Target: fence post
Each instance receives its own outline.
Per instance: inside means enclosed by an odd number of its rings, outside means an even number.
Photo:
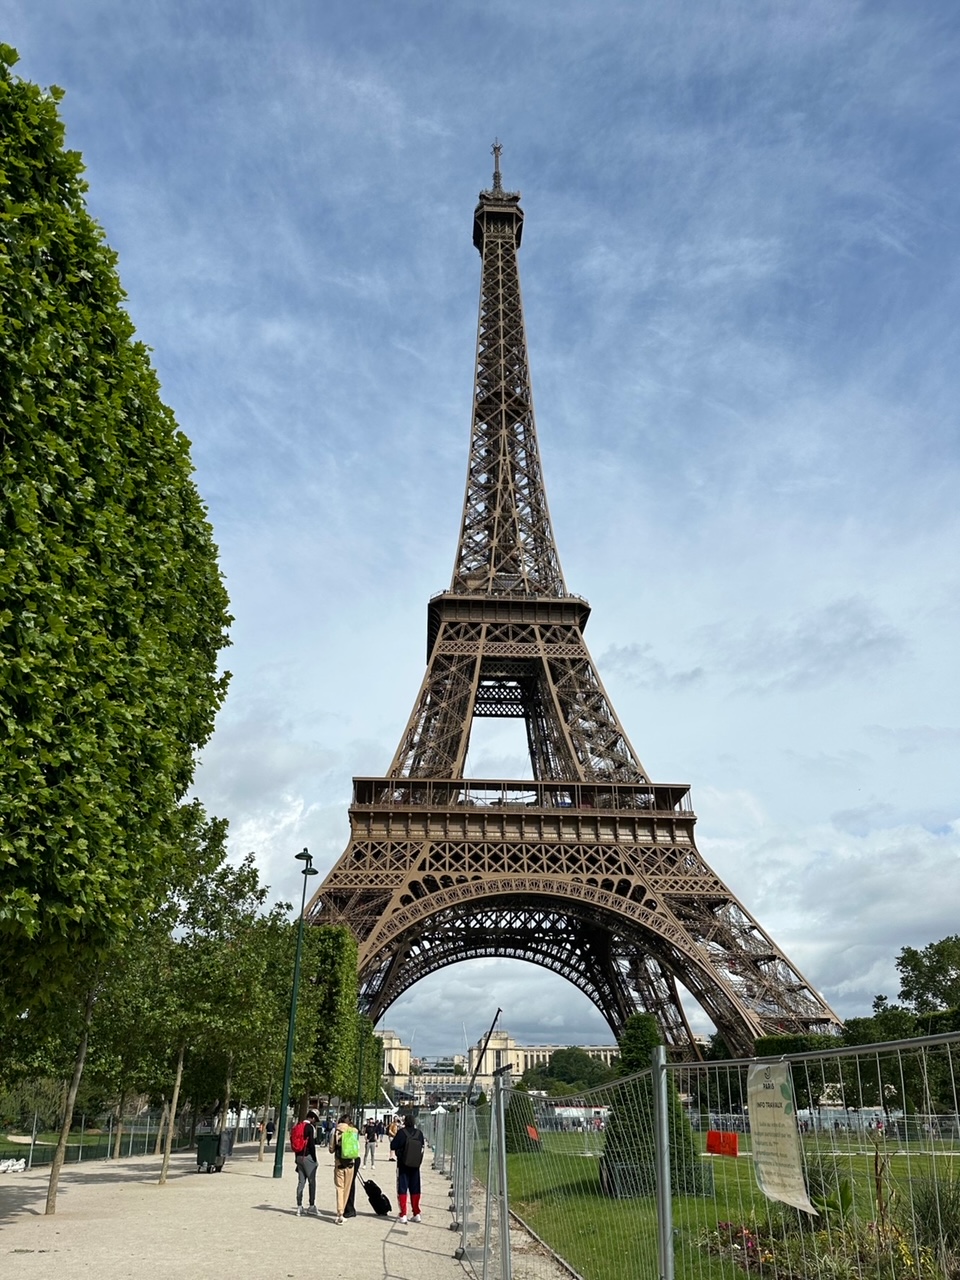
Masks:
[[[35,1109],[33,1124],[30,1147],[27,1168],[32,1169],[38,1124],[38,1113]]]
[[[482,1271],[481,1280],[490,1280],[491,1238],[491,1231],[495,1189],[499,1163],[497,1147],[501,1140],[500,1114],[501,1082],[499,1077],[495,1075],[493,1104],[491,1110],[485,1195]]]
[[[499,1178],[501,1257],[501,1280],[512,1280],[512,1261],[510,1245],[510,1231],[507,1174],[505,1126],[505,1095],[504,1078],[509,1079],[509,1066],[501,1069],[505,1074],[495,1074],[495,1080],[497,1104],[496,1108],[497,1126],[497,1149]]]
[[[656,1175],[656,1199],[658,1239],[659,1280],[674,1280],[673,1232],[669,1132],[668,1078],[665,1047],[659,1044],[651,1052],[654,1120],[654,1148]]]
[[[472,1145],[469,1141],[467,1126],[475,1123],[475,1111],[468,1101],[463,1104],[455,1134],[452,1162],[455,1180],[455,1208],[458,1228],[461,1236],[459,1248],[454,1256],[462,1259],[466,1254],[472,1199]],[[471,1167],[468,1171],[468,1152]]]
[[[82,1161],[84,1143],[85,1127],[85,1113],[83,1113],[81,1120],[81,1128],[80,1141],[78,1151],[77,1161],[78,1163]]]
[[[111,1110],[108,1119],[108,1133],[106,1159],[112,1159],[113,1153],[113,1143],[112,1139],[113,1123],[113,1114]]]

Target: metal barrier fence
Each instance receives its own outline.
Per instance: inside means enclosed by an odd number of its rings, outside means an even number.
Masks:
[[[109,1116],[104,1126],[98,1127],[81,1115],[79,1125],[71,1131],[67,1147],[66,1164],[114,1158],[117,1146],[116,1117]],[[41,1130],[36,1115],[31,1134],[4,1134],[0,1139],[0,1160],[23,1159],[28,1169],[52,1163],[57,1145],[57,1136]],[[119,1157],[124,1158],[154,1154],[156,1150],[161,1117],[159,1112],[146,1112],[123,1119],[119,1136]],[[177,1131],[174,1135],[173,1150],[183,1150],[195,1145],[189,1134]],[[255,1136],[253,1125],[248,1125],[235,1130],[235,1142],[249,1141]]]
[[[960,1280],[960,1034],[747,1061],[669,1064],[659,1049],[649,1070],[572,1098],[548,1099],[498,1085],[491,1107],[463,1106],[443,1119],[444,1142],[435,1146],[435,1166],[452,1178],[455,1223],[461,1234],[461,1255],[480,1280],[512,1280],[538,1280],[642,1280],[741,1280],[743,1275],[784,1280]]]

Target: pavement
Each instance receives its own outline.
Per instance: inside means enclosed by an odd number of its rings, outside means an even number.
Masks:
[[[51,1274],[94,1277],[98,1280],[233,1280],[234,1275],[269,1280],[337,1280],[472,1280],[472,1275],[453,1255],[460,1237],[452,1230],[448,1179],[423,1165],[422,1223],[398,1224],[394,1165],[385,1158],[362,1172],[373,1177],[390,1198],[395,1212],[387,1218],[374,1216],[362,1187],[357,1187],[356,1217],[336,1226],[332,1158],[322,1152],[317,1177],[318,1216],[295,1216],[296,1177],[292,1153],[285,1154],[283,1178],[273,1179],[273,1151],[259,1163],[257,1143],[241,1146],[218,1174],[197,1173],[195,1152],[179,1152],[172,1157],[166,1186],[158,1186],[160,1158],[151,1156],[69,1165],[61,1172],[56,1215],[44,1215],[48,1168],[0,1176],[0,1276],[16,1276],[18,1280],[48,1280]]]

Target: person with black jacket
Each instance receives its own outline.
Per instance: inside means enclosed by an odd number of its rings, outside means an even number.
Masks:
[[[391,1141],[391,1151],[395,1153],[397,1165],[397,1191],[400,1223],[407,1223],[407,1201],[409,1192],[411,1204],[411,1222],[421,1223],[421,1184],[420,1169],[423,1159],[425,1140],[423,1133],[416,1126],[413,1116],[407,1113],[403,1126]]]
[[[375,1166],[375,1159],[378,1140],[377,1125],[375,1119],[370,1119],[365,1122],[364,1130],[365,1148],[363,1160],[364,1167],[369,1162],[371,1166]]]
[[[311,1109],[307,1114],[303,1130],[305,1145],[295,1157],[295,1164],[298,1177],[298,1183],[296,1196],[297,1216],[301,1216],[303,1209],[302,1203],[304,1186],[308,1185],[309,1193],[308,1211],[317,1215],[316,1200],[316,1176],[318,1165],[316,1149],[316,1126],[320,1116]]]

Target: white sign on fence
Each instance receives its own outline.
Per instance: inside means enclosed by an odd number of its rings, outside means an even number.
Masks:
[[[771,1199],[783,1202],[810,1213],[817,1212],[809,1201],[803,1172],[790,1063],[754,1064],[748,1068],[747,1088],[752,1149],[757,1183],[762,1193]]]

